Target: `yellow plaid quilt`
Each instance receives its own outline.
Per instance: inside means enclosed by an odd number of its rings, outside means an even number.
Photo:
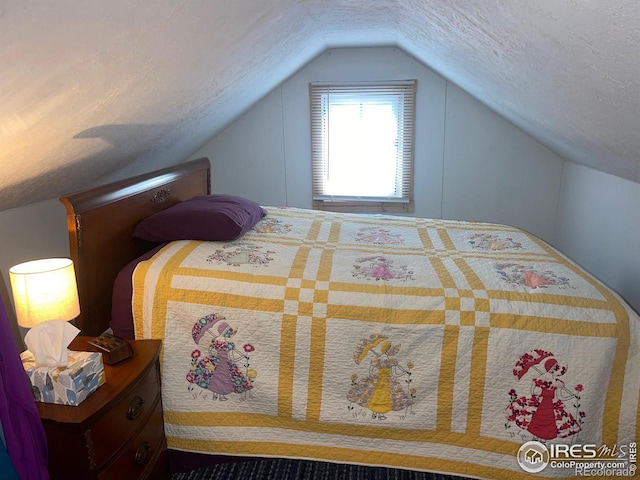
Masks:
[[[243,237],[231,242],[178,241],[169,244],[151,259],[138,265],[134,274],[133,308],[137,338],[162,338],[162,384],[167,438],[170,448],[208,453],[306,458],[434,471],[481,478],[575,477],[595,448],[597,459],[618,459],[634,472],[640,378],[639,318],[619,297],[544,242],[520,230],[502,225],[371,215],[342,214],[300,209],[267,207],[268,215]],[[533,440],[552,452],[543,460],[519,447]],[[558,451],[567,458],[566,464],[549,462]],[[557,445],[574,446],[571,457],[562,448]],[[542,471],[531,473],[544,461],[548,463]]]

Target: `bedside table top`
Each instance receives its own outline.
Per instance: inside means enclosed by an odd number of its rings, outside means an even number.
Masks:
[[[133,356],[115,365],[104,365],[106,379],[106,383],[100,387],[88,397],[79,406],[71,406],[40,402],[36,402],[40,417],[44,421],[51,421],[65,423],[82,423],[90,420],[100,413],[110,404],[126,393],[127,388],[146,372],[147,368],[155,362],[159,355],[161,344],[161,340],[129,340],[133,350]],[[79,336],[74,339],[69,346],[69,350],[86,351],[87,342],[96,337],[86,336]]]

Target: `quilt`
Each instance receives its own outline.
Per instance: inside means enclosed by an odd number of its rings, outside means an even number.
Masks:
[[[136,338],[162,338],[161,371],[166,434],[170,448],[201,453],[249,456],[303,458],[431,471],[485,479],[566,478],[600,474],[606,477],[635,475],[635,451],[640,383],[639,318],[617,295],[542,240],[519,229],[502,225],[393,216],[348,214],[291,208],[266,207],[268,215],[240,239],[228,242],[179,241],[168,244],[152,258],[138,265],[133,275],[133,304]]]

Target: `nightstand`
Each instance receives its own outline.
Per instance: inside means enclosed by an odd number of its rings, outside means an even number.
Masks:
[[[141,479],[161,479],[169,477],[168,460],[162,410],[159,356],[161,340],[138,340],[130,341],[133,351],[133,356],[115,365],[105,365],[106,383],[94,392],[78,406],[69,406],[36,402],[47,436],[49,455],[49,472],[52,480],[61,479],[116,479],[120,480]],[[78,337],[68,346],[72,350],[84,351],[91,337]]]

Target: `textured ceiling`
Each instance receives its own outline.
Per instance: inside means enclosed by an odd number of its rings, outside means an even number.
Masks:
[[[325,49],[342,46],[397,45],[462,88],[568,159],[638,182],[640,174],[640,2],[616,0],[280,0],[169,0],[165,1],[139,0],[4,0],[0,6],[0,210],[55,197],[101,183],[165,166],[187,157],[286,78]]]

